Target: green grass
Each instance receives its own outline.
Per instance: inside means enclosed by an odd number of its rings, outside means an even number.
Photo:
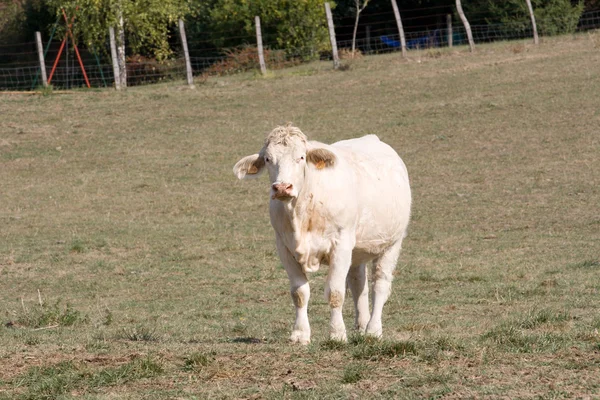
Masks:
[[[356,383],[366,377],[367,366],[360,364],[350,364],[344,368],[342,377],[341,382],[345,384],[351,384]]]
[[[186,357],[185,356],[183,369],[187,371],[200,371],[211,364],[214,358],[214,354],[207,354],[203,353],[195,352]]]
[[[28,307],[23,301],[21,309],[13,313],[10,320],[4,323],[10,327],[22,327],[34,329],[43,329],[49,327],[66,327],[81,323],[87,322],[87,317],[74,308],[68,303],[62,307],[60,300],[56,300],[53,304],[47,304],[41,302]]]
[[[599,33],[546,39],[542,45],[501,43],[479,46],[474,55],[459,47],[451,51],[412,51],[407,61],[394,54],[353,60],[345,71],[331,71],[327,62],[274,71],[266,79],[252,74],[208,79],[194,90],[185,90],[183,82],[131,88],[120,93],[109,90],[37,96],[0,95],[0,323],[0,398],[288,398],[583,398],[600,394],[599,334],[600,172],[598,166],[600,113]],[[329,307],[322,295],[328,268],[311,275],[310,318],[313,336],[309,347],[288,344],[294,316],[287,278],[278,258],[268,217],[268,181],[238,182],[230,170],[237,160],[260,149],[265,134],[275,126],[293,120],[310,138],[328,142],[374,133],[397,150],[408,166],[414,197],[412,220],[383,318],[384,330],[381,342],[350,334],[349,344],[328,341]],[[343,306],[347,328],[353,326],[352,301]]]
[[[107,386],[122,385],[135,380],[155,377],[163,373],[164,369],[160,362],[149,357],[135,359],[119,366],[103,368],[97,371],[93,371],[84,366],[76,364],[72,361],[65,361],[52,365],[41,367],[32,367],[26,373],[13,379],[13,383],[18,399],[54,399],[81,391],[94,393]]]

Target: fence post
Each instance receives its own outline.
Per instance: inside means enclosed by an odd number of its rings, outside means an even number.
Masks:
[[[470,48],[470,51],[473,52],[474,50],[474,43],[470,25],[466,17],[462,8],[461,1],[462,0],[456,0],[456,7],[465,28],[467,35]]]
[[[116,90],[121,90],[120,79],[119,65],[118,63],[116,47],[114,27],[109,27],[110,43],[112,63],[113,67],[114,81]]]
[[[532,6],[531,0],[526,0],[527,5],[530,15],[533,31],[534,40],[534,44],[538,45],[539,44],[539,40],[536,23],[535,17]]]
[[[186,36],[184,22],[180,18],[178,22],[182,45],[184,51],[184,55],[186,68],[186,72],[187,82],[190,88],[193,89],[195,88],[193,78],[193,73],[190,60]]]
[[[259,61],[261,72],[262,75],[266,75],[266,66],[264,58],[263,46],[262,39],[261,29],[260,18],[259,16],[255,16],[255,24],[256,34],[257,46]]]
[[[371,40],[370,29],[370,25],[367,25],[366,28],[366,50],[369,54],[371,51]]]
[[[400,37],[401,47],[402,53],[402,57],[407,57],[406,42],[403,27],[400,15],[396,1],[397,0],[391,0],[394,13]]]
[[[451,14],[448,14],[447,17],[447,35],[448,47],[451,48],[453,47],[453,33],[452,22],[452,18]]]
[[[41,35],[39,31],[36,31],[35,34],[37,48],[39,60],[43,86],[46,87],[48,86],[46,70],[42,44]]]
[[[338,53],[334,27],[332,15],[329,3],[325,2],[324,4],[325,8],[328,26],[329,29],[330,43],[331,41],[333,59],[334,69],[339,69],[339,57]]]

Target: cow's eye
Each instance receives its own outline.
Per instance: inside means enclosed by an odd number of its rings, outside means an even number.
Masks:
[[[305,159],[305,156],[301,156],[300,159],[303,160]]]
[[[265,161],[266,163],[270,163],[270,161],[271,161],[269,157],[265,157]]]

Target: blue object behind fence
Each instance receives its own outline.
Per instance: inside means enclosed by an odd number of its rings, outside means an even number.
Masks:
[[[384,44],[390,47],[394,47],[396,48],[401,46],[400,42],[389,38],[388,36],[381,36],[380,39]]]
[[[421,48],[439,47],[442,41],[440,29],[436,29],[428,35],[415,38],[407,41],[405,46],[410,49]],[[390,47],[399,48],[401,45],[400,41],[394,40],[387,36],[380,36],[381,42]]]

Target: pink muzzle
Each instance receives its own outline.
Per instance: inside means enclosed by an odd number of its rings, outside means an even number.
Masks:
[[[273,193],[272,195],[272,199],[279,199],[279,200],[288,198],[293,197],[292,190],[293,192],[293,186],[292,184],[282,183],[274,183],[272,186]]]

